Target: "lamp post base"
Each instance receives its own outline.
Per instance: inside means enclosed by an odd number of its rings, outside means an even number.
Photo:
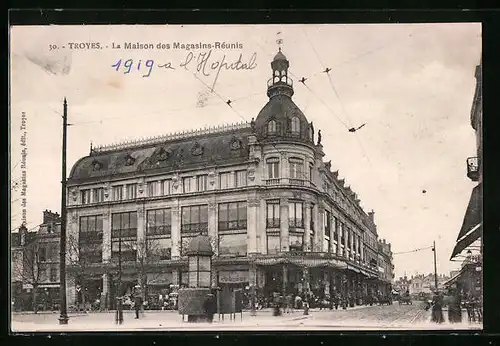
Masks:
[[[67,325],[69,320],[68,316],[66,314],[62,314],[61,316],[60,314],[59,320],[59,324],[62,325]]]

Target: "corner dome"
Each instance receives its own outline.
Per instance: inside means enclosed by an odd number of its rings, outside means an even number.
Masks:
[[[209,237],[204,235],[198,235],[190,241],[188,248],[186,252],[186,255],[191,256],[201,255],[202,256],[212,256],[213,252]]]
[[[288,61],[286,57],[281,51],[280,49],[279,51],[275,56],[273,60],[274,61],[281,60]]]
[[[313,135],[314,131],[312,125],[308,122],[307,118],[291,98],[285,95],[277,95],[270,98],[268,102],[261,110],[255,120],[255,131],[261,138],[278,139],[288,139],[297,140],[313,144]]]

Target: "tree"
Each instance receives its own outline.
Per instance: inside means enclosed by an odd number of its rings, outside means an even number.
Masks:
[[[97,263],[102,263],[102,232],[94,231],[92,232],[81,232],[78,239],[73,235],[68,235],[67,242],[68,249],[67,254],[67,263],[70,268],[74,278],[78,284],[82,299],[83,306],[85,306],[87,295],[87,278],[92,275],[92,268],[94,268]]]
[[[45,265],[42,260],[42,250],[45,254],[45,248],[40,246],[39,240],[35,237],[34,238],[27,240],[25,244],[13,255],[12,272],[13,276],[21,280],[24,284],[28,284],[32,286],[32,306],[34,313],[38,313],[37,295],[39,286],[43,279],[42,273],[46,270]]]

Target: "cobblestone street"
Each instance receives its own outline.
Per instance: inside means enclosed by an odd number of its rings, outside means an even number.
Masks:
[[[270,309],[258,311],[256,316],[252,316],[248,311],[236,315],[233,321],[228,314],[219,320],[216,314],[213,324],[202,323],[196,324],[182,322],[182,317],[175,311],[147,311],[138,319],[134,319],[134,311],[124,311],[124,324],[116,325],[114,319],[114,312],[91,313],[85,314],[71,314],[68,326],[62,326],[58,324],[58,313],[23,314],[14,314],[11,327],[15,331],[38,331],[42,332],[57,331],[82,331],[89,332],[93,331],[160,330],[253,330],[355,330],[442,329],[481,329],[481,324],[468,324],[466,314],[461,324],[450,324],[446,322],[438,326],[430,322],[430,311],[425,311],[421,303],[417,302],[412,305],[361,306],[344,310],[310,310],[309,315],[304,315],[302,309],[274,318]]]

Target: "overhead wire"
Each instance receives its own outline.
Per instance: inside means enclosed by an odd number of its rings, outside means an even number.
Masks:
[[[397,255],[404,254],[412,253],[421,251],[431,249],[433,248],[433,246],[429,246],[431,247],[420,248],[412,250],[401,252],[393,253],[393,255]]]

